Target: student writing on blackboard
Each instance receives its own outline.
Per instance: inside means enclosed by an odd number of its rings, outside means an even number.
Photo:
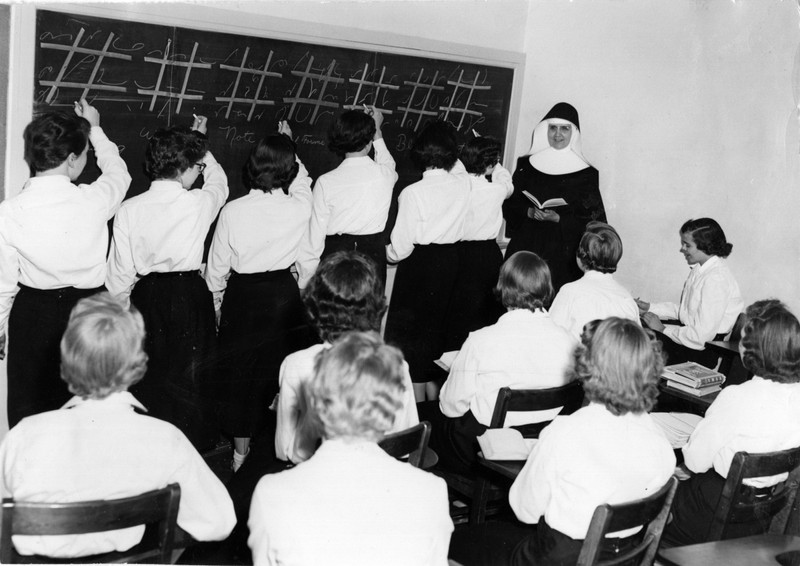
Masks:
[[[307,237],[302,244],[297,265],[300,287],[304,288],[322,258],[337,251],[357,250],[367,255],[376,262],[381,279],[385,286],[386,274],[386,259],[383,235],[391,203],[393,187],[398,178],[395,168],[395,162],[388,150],[381,131],[384,116],[375,106],[365,107],[365,111],[349,110],[342,113],[333,124],[329,133],[329,149],[345,158],[337,168],[319,177],[315,183],[313,212]],[[369,158],[369,151],[374,148],[375,159]]]
[[[450,312],[450,301],[458,274],[459,255],[456,243],[462,239],[470,195],[469,179],[462,175],[454,175],[449,172],[457,162],[458,148],[455,134],[450,126],[443,122],[433,122],[423,130],[412,146],[411,158],[423,173],[423,179],[405,188],[398,198],[398,216],[386,251],[389,262],[399,262],[386,325],[386,340],[401,348],[409,364],[417,402],[438,398],[438,387],[434,381],[442,375],[434,362],[444,350],[445,332]]]
[[[295,153],[296,149],[289,124],[282,120],[278,133],[268,136],[255,145],[243,168],[243,182],[250,190],[248,194],[229,203],[222,209],[209,253],[205,276],[207,284],[215,296],[215,303],[221,302],[219,337],[220,366],[219,371],[222,429],[234,437],[233,470],[237,471],[249,453],[250,439],[263,425],[271,402],[278,391],[279,369],[285,356],[308,345],[302,302],[296,281],[289,269],[296,261],[299,244],[307,232],[312,203],[311,180],[305,167]]]
[[[0,330],[8,323],[10,341],[8,355],[8,417],[11,428],[25,416],[58,408],[72,396],[59,378],[59,344],[73,306],[82,298],[101,290],[106,277],[105,258],[108,242],[107,222],[117,210],[129,186],[131,178],[115,144],[110,141],[100,127],[100,113],[84,100],[74,104],[74,114],[49,113],[36,117],[24,130],[25,156],[32,176],[19,195],[0,204]],[[77,186],[73,184],[85,168],[90,141],[102,175],[92,184]]]
[[[152,182],[148,191],[124,202],[115,218],[113,241],[108,263],[107,287],[112,294],[130,302],[143,314],[146,327],[146,348],[149,358],[148,371],[144,380],[131,389],[153,416],[172,422],[201,450],[212,446],[219,436],[207,390],[213,371],[212,358],[216,342],[215,316],[212,295],[200,274],[204,240],[211,225],[228,196],[227,176],[208,148],[206,117],[197,117],[193,129],[179,125],[157,131],[150,140],[145,159],[145,169]],[[202,190],[188,190],[202,173],[204,177]]]

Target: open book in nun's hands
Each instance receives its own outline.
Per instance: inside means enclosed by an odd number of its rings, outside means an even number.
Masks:
[[[540,209],[552,208],[567,205],[567,202],[562,198],[552,198],[541,202],[533,195],[527,191],[522,191],[523,193],[531,202],[535,206]]]
[[[518,430],[510,428],[498,428],[496,429],[487,429],[482,435],[477,437],[478,442],[484,457],[489,460],[526,460],[531,452],[538,439],[525,439]]]

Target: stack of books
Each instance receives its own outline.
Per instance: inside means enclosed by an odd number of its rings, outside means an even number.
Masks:
[[[719,391],[725,380],[725,375],[716,371],[703,366],[694,362],[685,362],[683,363],[665,366],[662,375],[666,380],[666,385],[670,387],[698,397],[710,394]]]

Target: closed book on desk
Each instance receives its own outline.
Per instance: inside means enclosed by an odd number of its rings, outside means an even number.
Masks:
[[[675,382],[691,387],[699,388],[714,385],[719,385],[725,382],[725,375],[705,367],[694,362],[685,362],[683,363],[670,365],[664,367],[663,376],[669,380]]]
[[[526,460],[538,439],[525,439],[519,431],[511,428],[498,428],[494,429],[487,429],[482,435],[477,437],[478,442],[484,457],[489,460]]]
[[[668,379],[666,383],[667,387],[682,391],[694,396],[701,397],[721,390],[720,385],[712,385],[703,387],[699,387],[688,386],[681,383],[675,382]]]

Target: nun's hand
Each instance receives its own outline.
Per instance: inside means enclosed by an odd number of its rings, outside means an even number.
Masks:
[[[535,220],[549,222],[556,222],[556,223],[560,221],[560,216],[555,211],[551,210],[546,210],[535,208],[530,208],[533,212],[533,216],[529,215],[531,217]]]

